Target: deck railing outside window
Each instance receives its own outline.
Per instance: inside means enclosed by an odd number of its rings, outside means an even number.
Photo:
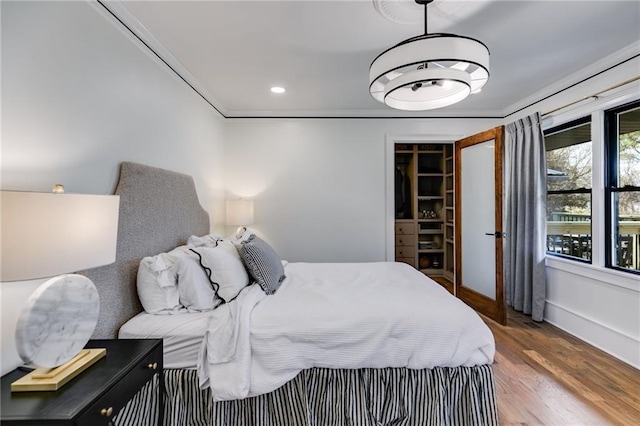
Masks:
[[[547,223],[547,252],[581,258],[586,260],[591,258],[592,241],[591,236],[591,223],[589,215],[575,214],[559,212],[552,212]],[[620,267],[640,270],[640,216],[620,216],[618,231],[617,258],[620,262]]]

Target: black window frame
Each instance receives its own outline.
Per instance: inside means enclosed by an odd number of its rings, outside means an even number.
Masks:
[[[604,187],[605,207],[605,267],[619,271],[636,275],[640,275],[640,270],[635,270],[621,267],[617,265],[613,264],[613,256],[615,248],[613,242],[615,234],[613,228],[614,218],[618,218],[618,213],[613,204],[613,194],[628,192],[640,192],[640,186],[626,186],[622,187],[618,186],[619,173],[618,166],[618,150],[619,146],[618,135],[618,114],[640,108],[640,100],[636,100],[605,111],[604,112],[604,150],[605,154],[604,165],[604,169],[605,183]]]
[[[548,184],[546,188],[546,195],[548,200],[548,195],[579,194],[589,194],[591,210],[590,219],[591,229],[590,233],[591,243],[591,249],[593,250],[594,238],[593,231],[593,177],[591,187],[592,188],[578,188],[571,190],[558,190],[548,191]],[[592,116],[590,114],[550,128],[543,131],[543,136],[546,136],[554,134],[573,128],[588,124],[592,125]],[[546,255],[565,259],[586,264],[593,264],[593,251],[592,252],[589,259],[582,258],[557,252],[553,252],[546,250]],[[591,140],[592,146],[592,171],[593,169],[593,140]],[[547,230],[545,230],[546,237],[548,238]],[[545,157],[547,151],[545,145]]]

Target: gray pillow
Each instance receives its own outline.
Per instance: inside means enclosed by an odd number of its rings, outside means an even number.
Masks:
[[[284,279],[285,279],[284,268],[278,255],[273,248],[264,241],[255,235],[251,235],[249,238],[241,242],[239,250],[240,255],[251,277],[258,283],[265,293],[269,295],[275,293]]]

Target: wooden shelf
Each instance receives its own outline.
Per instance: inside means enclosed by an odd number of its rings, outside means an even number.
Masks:
[[[434,268],[421,268],[420,271],[426,275],[441,275],[445,272],[443,269],[439,268],[438,269]]]
[[[410,176],[413,219],[404,219],[408,222],[413,221],[412,242],[410,246],[414,255],[402,259],[427,275],[433,277],[443,277],[447,270],[451,269],[453,262],[451,258],[453,251],[453,224],[446,223],[452,219],[454,187],[453,182],[454,175],[453,170],[455,159],[453,146],[445,144],[431,144],[409,143],[396,146],[402,149],[395,150],[397,162],[406,166],[405,172]],[[435,259],[439,262],[438,267],[420,268],[419,260],[425,258],[431,261]],[[437,212],[438,218],[423,218],[422,210]],[[431,248],[437,244],[439,248]]]

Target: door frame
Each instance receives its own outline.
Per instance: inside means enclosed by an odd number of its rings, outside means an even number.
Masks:
[[[464,136],[464,134],[420,134],[398,135],[391,135],[387,134],[385,138],[385,260],[391,262],[395,261],[395,214],[394,210],[395,190],[395,145],[406,143],[429,143],[454,144],[454,142]]]
[[[456,279],[454,284],[456,296],[464,301],[475,309],[501,324],[506,325],[506,302],[504,290],[503,253],[503,228],[502,223],[503,201],[503,162],[504,126],[499,126],[454,142],[454,155],[455,168],[454,191],[455,220],[454,224],[455,234],[455,263]],[[462,175],[461,164],[461,149],[488,141],[495,140],[494,156],[495,172],[494,178],[495,186],[495,231],[501,233],[501,237],[495,238],[496,256],[496,299],[492,299],[463,285],[462,274],[462,256],[461,225],[462,221],[461,202],[461,179]]]

